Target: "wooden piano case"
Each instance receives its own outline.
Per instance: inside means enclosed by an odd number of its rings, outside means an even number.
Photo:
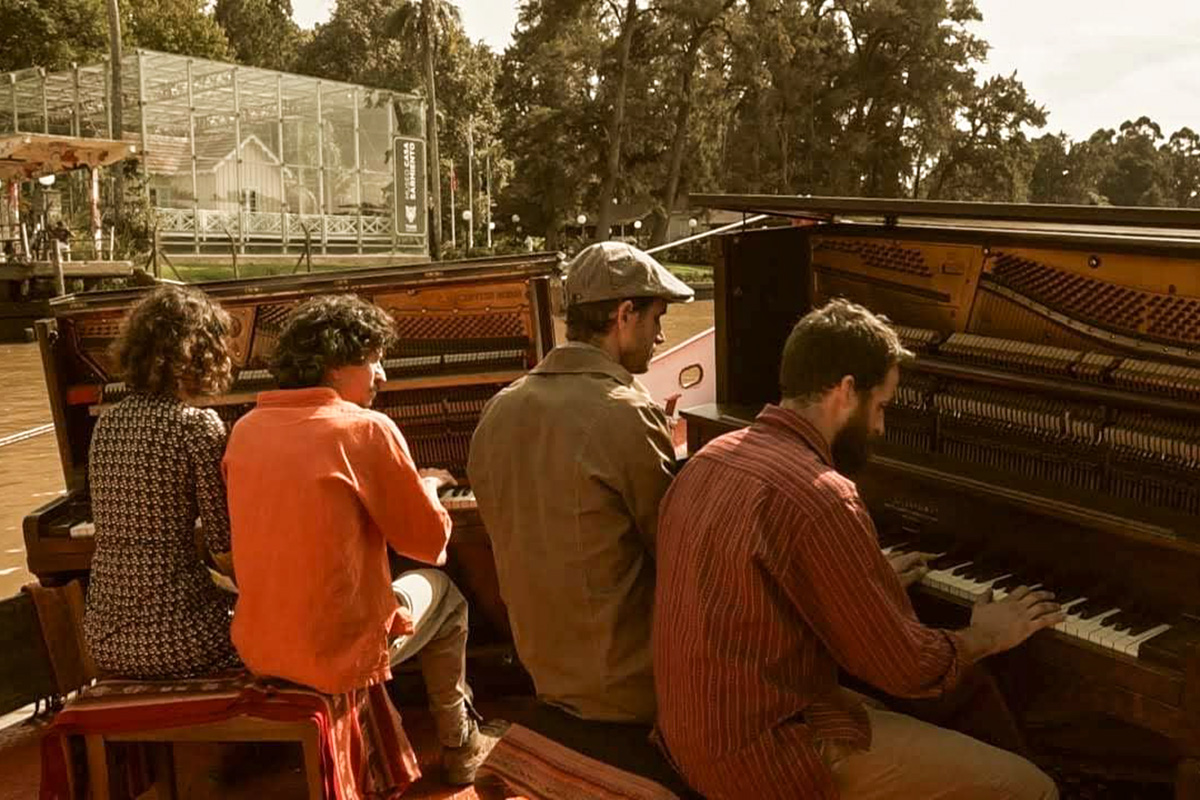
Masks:
[[[921,550],[951,553],[948,561],[1002,566],[916,587],[915,601],[924,618],[939,624],[964,624],[970,607],[960,588],[973,575],[1013,574],[1106,608],[1097,622],[1038,634],[1017,650],[989,660],[1034,759],[1121,779],[1174,782],[1177,797],[1200,798],[1200,379],[1200,234],[1200,212],[1094,209],[894,201],[718,196],[693,198],[699,205],[791,217],[793,225],[724,236],[715,246],[717,404],[685,410],[690,454],[716,436],[747,426],[764,404],[778,401],[778,358],[791,327],[809,308],[841,295],[887,315],[917,358],[906,366],[873,462],[857,481],[884,543],[916,542]]]

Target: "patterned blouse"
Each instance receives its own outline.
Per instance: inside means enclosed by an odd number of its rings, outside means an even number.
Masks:
[[[210,553],[230,550],[229,522],[221,466],[227,433],[216,412],[191,407],[174,398],[135,393],[104,413],[93,434],[89,460],[91,502],[96,532],[84,627],[87,641],[98,668],[105,672],[143,679],[193,677],[240,665],[229,632],[235,596],[215,586],[195,544],[197,519],[201,522]]]

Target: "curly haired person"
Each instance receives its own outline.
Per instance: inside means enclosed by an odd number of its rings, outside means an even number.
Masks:
[[[191,405],[196,397],[223,392],[232,378],[227,342],[231,324],[228,314],[199,291],[165,285],[151,292],[130,311],[112,351],[130,394],[102,415],[92,437],[89,459],[89,483],[96,535],[84,624],[86,642],[99,669],[106,673],[141,679],[193,677],[237,666],[240,662],[229,637],[233,596],[215,586],[195,545],[197,517],[201,522],[209,551],[217,555],[230,549],[229,526],[221,466],[227,429],[214,411]]]
[[[316,297],[294,310],[286,320],[270,365],[281,389],[260,394],[256,407],[235,424],[224,461],[232,525],[233,561],[240,593],[233,622],[233,639],[248,668],[256,674],[281,678],[344,697],[359,713],[364,750],[352,756],[363,794],[389,796],[416,774],[415,761],[383,686],[395,664],[414,656],[420,661],[449,784],[469,784],[495,741],[476,724],[465,675],[467,601],[442,571],[411,570],[392,582],[386,548],[424,564],[443,565],[451,529],[450,517],[437,498],[437,490],[454,479],[442,470],[418,470],[401,431],[390,418],[369,408],[386,378],[381,358],[394,337],[393,321],[383,309],[354,296]]]

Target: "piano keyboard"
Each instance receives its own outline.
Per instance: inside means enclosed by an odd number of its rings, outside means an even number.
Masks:
[[[466,487],[451,486],[453,487],[445,487],[439,491],[439,498],[442,504],[448,511],[461,510],[471,510],[477,508],[475,497],[472,491]]]
[[[1047,586],[1033,577],[1016,574],[998,564],[990,564],[961,555],[941,553],[929,562],[930,570],[920,581],[921,585],[947,594],[971,604],[991,590],[994,600],[1002,600],[1011,591],[1021,585],[1053,591],[1067,616],[1064,621],[1054,626],[1054,630],[1071,639],[1082,641],[1137,658],[1143,644],[1171,629],[1170,625],[1139,609],[1121,607],[1129,604],[1109,598],[1102,592]],[[885,556],[909,551],[902,544],[882,548]],[[1095,599],[1089,598],[1088,593],[1096,595]]]

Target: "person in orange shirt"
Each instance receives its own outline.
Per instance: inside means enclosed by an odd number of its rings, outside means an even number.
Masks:
[[[455,481],[446,471],[417,469],[402,434],[390,418],[369,408],[386,377],[380,359],[395,335],[393,321],[385,311],[355,296],[317,297],[294,310],[284,323],[270,366],[282,389],[259,394],[257,405],[234,425],[224,459],[232,534],[233,567],[239,592],[232,625],[232,640],[247,667],[254,673],[289,680],[378,709],[392,666],[415,655],[419,658],[443,752],[447,783],[469,784],[496,739],[479,728],[465,676],[467,602],[444,572],[418,569],[391,580],[386,548],[424,564],[443,565],[451,529],[450,516],[438,500],[437,489]],[[364,755],[364,768],[377,760]],[[388,702],[388,718],[398,720]]]

